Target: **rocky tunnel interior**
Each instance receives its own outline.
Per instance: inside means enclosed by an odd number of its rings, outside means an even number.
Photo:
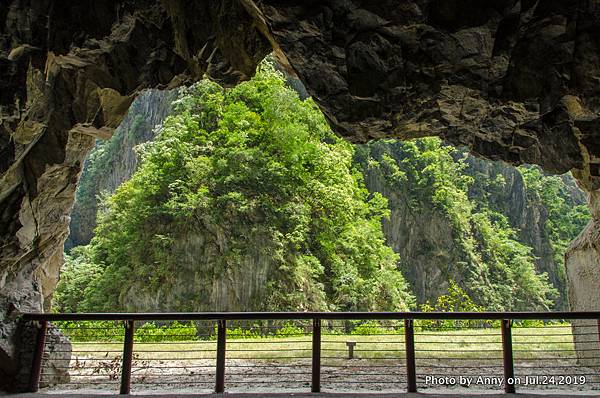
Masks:
[[[586,0],[493,0],[442,0],[380,1],[342,0],[293,2],[282,0],[221,0],[190,2],[179,0],[149,0],[102,2],[87,0],[75,2],[11,0],[0,4],[0,379],[6,388],[17,385],[24,369],[20,369],[21,336],[17,320],[19,313],[41,311],[56,285],[77,184],[84,159],[97,138],[108,138],[120,123],[137,93],[147,88],[171,88],[190,84],[206,76],[228,87],[251,77],[260,61],[271,52],[288,73],[299,78],[323,112],[335,132],[356,144],[383,137],[406,139],[436,135],[454,145],[467,147],[475,155],[512,164],[535,163],[551,174],[571,171],[587,194],[592,220],[570,247],[566,256],[571,310],[599,310],[600,185],[600,3]]]

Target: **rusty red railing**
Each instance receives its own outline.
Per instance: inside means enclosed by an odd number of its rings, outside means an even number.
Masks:
[[[23,320],[38,328],[30,380],[30,392],[38,391],[42,377],[48,327],[53,322],[76,321],[115,321],[115,329],[122,328],[122,350],[101,350],[97,352],[115,353],[113,360],[118,362],[120,394],[130,394],[132,384],[132,372],[135,367],[137,384],[157,383],[208,384],[208,375],[214,375],[213,392],[222,393],[226,390],[226,369],[230,369],[231,385],[279,383],[278,377],[294,377],[290,382],[302,388],[309,383],[311,392],[320,392],[323,381],[333,390],[343,384],[355,384],[362,387],[372,384],[379,390],[382,385],[400,386],[408,392],[435,387],[467,388],[482,376],[499,382],[492,386],[513,394],[519,388],[542,386],[569,389],[598,389],[600,382],[600,312],[489,312],[473,313],[311,312],[215,312],[211,313],[141,313],[23,314]],[[135,343],[136,325],[151,322],[191,321],[206,324],[207,335],[185,336],[194,342],[181,343],[190,346],[189,352],[199,352],[199,357],[179,358],[187,350],[144,350],[143,342]],[[227,337],[235,331],[252,330],[257,333],[274,333],[283,339],[276,340]],[[75,359],[80,378],[94,375],[95,380],[103,373],[96,368],[90,373],[81,372],[95,359],[79,354]],[[568,378],[562,385],[543,383],[539,378],[549,376]],[[186,369],[187,380],[176,379],[164,369]],[[293,333],[284,334],[281,321],[294,322]],[[342,355],[346,345],[354,350],[348,359]],[[151,356],[164,352],[173,354],[173,358]],[[158,341],[148,347],[165,344],[168,349],[173,343]],[[264,370],[264,379],[257,379],[258,369]],[[113,371],[109,381],[117,382]],[[540,321],[533,326],[526,321]],[[490,383],[477,385],[492,388]],[[482,369],[490,374],[481,376]],[[238,371],[250,368],[251,372]]]

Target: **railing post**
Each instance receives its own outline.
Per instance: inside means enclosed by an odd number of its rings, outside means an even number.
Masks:
[[[134,320],[128,320],[124,322],[125,330],[122,364],[122,370],[120,390],[120,394],[130,394],[131,386],[131,374],[133,353],[134,331]]]
[[[413,392],[417,392],[416,373],[415,349],[414,340],[414,320],[410,319],[404,319],[405,343],[406,361],[407,383],[407,392],[411,393]]]
[[[318,318],[313,318],[312,350],[312,375],[311,392],[316,393],[320,392],[321,354],[321,320]]]
[[[225,373],[226,345],[226,320],[218,320],[217,339],[217,344],[216,367],[216,372],[215,393],[224,393]]]
[[[29,392],[37,392],[39,388],[42,366],[43,355],[45,347],[47,328],[47,321],[34,322],[35,323],[37,327],[36,339],[35,348],[29,382]]]
[[[503,319],[501,325],[503,356],[504,379],[505,383],[505,393],[515,393],[514,376],[514,363],[513,356],[512,343],[511,320],[507,319]]]

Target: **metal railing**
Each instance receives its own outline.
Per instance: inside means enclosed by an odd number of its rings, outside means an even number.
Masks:
[[[355,312],[333,313],[297,312],[214,312],[210,313],[138,313],[24,314],[22,319],[37,326],[37,339],[30,379],[30,392],[38,391],[44,372],[70,371],[71,384],[92,385],[120,385],[120,394],[130,394],[132,385],[161,385],[180,384],[198,391],[199,386],[218,393],[240,386],[275,386],[279,389],[292,388],[320,392],[324,383],[329,391],[351,386],[353,391],[371,386],[380,391],[388,387],[409,392],[434,388],[459,388],[502,389],[508,393],[530,388],[595,389],[600,388],[600,312],[425,313]],[[71,321],[61,327],[62,333],[72,337],[73,344],[60,366],[44,367],[44,361],[52,350],[46,347],[50,321],[59,324]],[[193,322],[196,331],[162,337],[145,331],[144,322]],[[110,326],[103,324],[97,328],[114,340],[76,342],[75,336],[98,321],[111,321]],[[53,352],[62,352],[53,345]]]

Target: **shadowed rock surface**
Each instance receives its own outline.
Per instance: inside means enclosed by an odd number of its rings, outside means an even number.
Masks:
[[[54,288],[62,258],[62,247],[68,233],[69,216],[83,159],[92,146],[95,138],[108,138],[122,120],[137,92],[148,87],[167,88],[198,80],[205,74],[223,83],[234,84],[252,75],[256,64],[271,50],[264,38],[258,34],[245,10],[237,1],[207,2],[108,2],[84,1],[66,4],[53,1],[26,1],[14,0],[0,5],[0,154],[0,337],[0,380],[4,387],[19,388],[10,380],[16,369],[17,358],[14,315],[20,312],[41,310],[44,299]]]
[[[556,174],[572,170],[587,191],[600,188],[600,115],[600,5],[597,1],[453,0],[292,2],[277,0],[218,0],[207,2],[161,0],[100,2],[89,0],[74,2],[10,0],[0,6],[0,254],[0,380],[9,384],[15,371],[16,350],[14,314],[42,309],[44,299],[56,283],[76,185],[85,155],[91,148],[95,137],[107,138],[121,121],[136,93],[147,87],[173,87],[200,79],[205,74],[221,83],[234,84],[253,75],[256,64],[271,51],[299,77],[338,133],[357,143],[383,136],[406,138],[437,134],[452,143],[467,146],[473,153],[514,163],[535,163]],[[588,240],[598,243],[596,237],[587,231]]]

